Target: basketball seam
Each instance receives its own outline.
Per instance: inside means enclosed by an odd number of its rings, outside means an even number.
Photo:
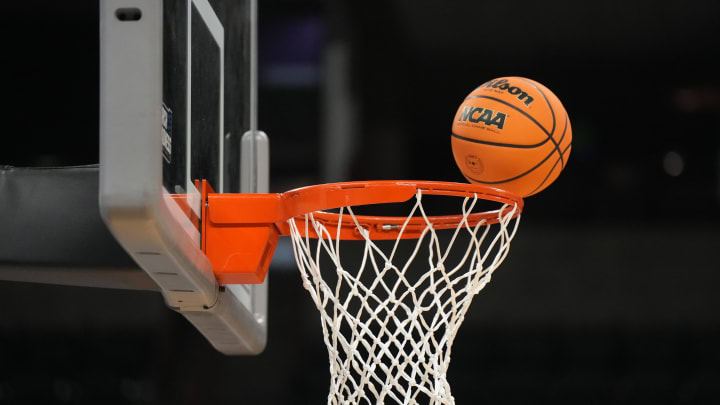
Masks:
[[[568,126],[570,125],[569,120],[567,113],[565,113],[565,127],[563,133],[558,142],[558,148],[562,143],[567,133]],[[560,159],[562,168],[564,168],[566,164],[566,159],[564,158],[564,154],[567,149],[567,147],[560,155]],[[573,144],[572,143],[572,139],[570,139],[570,141],[569,145]]]
[[[551,139],[554,134],[556,128],[557,122],[555,114],[550,102],[547,97],[541,89],[533,83],[523,78],[518,77],[518,79],[525,82],[529,85],[536,89],[542,96],[545,100],[550,110],[553,121],[553,128],[550,135]],[[561,161],[562,167],[564,167],[564,160],[559,146],[559,142],[555,142],[553,138],[553,142],[555,146],[555,150],[559,153],[559,158]]]
[[[565,126],[562,134],[558,142],[557,141],[557,146],[560,147],[560,146],[564,140],[565,136],[567,135],[567,131],[569,124],[569,118],[566,112],[565,117]],[[559,159],[561,160],[562,169],[565,165],[564,152],[562,152],[561,151]],[[571,140],[570,143],[572,143]]]
[[[509,144],[494,142],[479,140],[462,136],[457,134],[453,132],[451,136],[459,139],[474,143],[484,144],[488,145],[505,147],[512,148],[525,148],[530,149],[539,147],[543,145],[548,142],[549,138],[545,140],[540,143],[532,145],[516,144]]]
[[[542,96],[546,102],[550,110],[553,121],[553,126],[551,131],[550,132],[554,134],[556,127],[557,122],[556,121],[556,117],[554,113],[554,109],[553,109],[551,104],[546,96],[542,90],[533,83],[523,78],[519,77],[516,78],[522,81],[523,81],[529,85],[537,90]]]
[[[546,176],[540,184],[533,190],[528,194],[531,195],[535,193],[540,189],[542,189],[544,184],[545,184],[552,173],[557,166],[558,162],[562,162],[560,158],[558,158],[555,163],[547,174]],[[572,144],[573,143],[570,143],[561,154],[561,157],[568,151]],[[564,165],[562,165],[560,170],[564,169]]]
[[[508,182],[516,180],[530,173],[535,170],[543,164],[555,153],[555,148],[541,161],[538,164],[527,171],[514,177],[508,179],[497,181],[483,181],[475,179],[465,174],[466,178],[477,183],[486,184],[499,184]],[[561,138],[564,138],[568,126],[566,125]]]

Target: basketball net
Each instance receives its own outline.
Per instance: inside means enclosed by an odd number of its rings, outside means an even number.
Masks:
[[[487,285],[493,273],[505,258],[519,223],[519,206],[505,203],[492,221],[484,219],[473,225],[468,219],[479,200],[477,194],[462,201],[462,219],[442,242],[422,206],[422,192],[418,189],[413,207],[394,242],[383,250],[370,236],[350,207],[341,208],[337,228],[317,219],[313,212],[288,220],[295,256],[305,286],[320,312],[324,339],[329,355],[331,380],[328,404],[455,404],[447,379],[452,344],[473,297]],[[355,225],[363,245],[362,260],[353,261],[356,267],[346,269],[341,261],[340,229],[343,223]],[[413,217],[423,217],[425,228],[406,258],[400,258],[402,234]],[[453,249],[458,259],[448,260]],[[317,239],[308,236],[313,230]],[[427,258],[418,258],[427,251]]]

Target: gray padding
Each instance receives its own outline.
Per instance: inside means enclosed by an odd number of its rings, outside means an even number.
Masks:
[[[114,239],[101,219],[98,206],[98,165],[57,168],[18,168],[0,165],[0,280],[10,280],[56,284],[133,289],[157,289],[156,284],[139,268]]]

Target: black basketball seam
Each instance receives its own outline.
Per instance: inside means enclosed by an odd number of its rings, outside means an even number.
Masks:
[[[556,117],[553,109],[548,99],[542,90],[533,83],[521,77],[515,77],[518,79],[525,82],[526,83],[537,90],[542,96],[545,100],[550,110],[553,121],[553,126],[551,131],[550,131],[553,135],[556,128]]]
[[[477,183],[486,184],[499,184],[508,182],[513,181],[522,177],[530,173],[539,167],[547,161],[555,152],[555,150],[553,150],[541,161],[535,166],[523,173],[512,178],[498,181],[494,181],[490,182],[486,181],[481,181],[468,176],[463,172],[466,178]],[[566,124],[562,137],[564,137],[567,129],[567,125]]]
[[[566,113],[565,118],[565,126],[562,134],[557,144],[558,148],[561,145],[564,139],[567,134],[567,129],[569,125],[569,118]],[[560,155],[559,159],[561,160],[562,168],[564,168],[565,164],[564,153],[563,151]]]
[[[549,171],[546,176],[540,184],[533,190],[528,194],[531,195],[535,193],[540,189],[542,189],[542,187],[548,179],[556,167],[557,165],[561,160],[562,159],[558,158],[555,163]],[[571,142],[561,154],[561,158],[566,153],[571,146]],[[561,170],[564,168],[564,164],[560,169]]]
[[[559,147],[562,143],[567,133],[567,129],[569,125],[569,118],[566,112],[565,117],[565,127],[563,131],[563,133],[559,141],[558,140],[558,145]],[[567,149],[567,147],[560,155],[561,165],[562,163],[562,168],[564,168],[566,164],[566,161],[564,157],[564,154]],[[569,145],[571,145],[573,141],[570,141]]]
[[[545,140],[540,143],[532,145],[514,144],[508,144],[479,140],[458,135],[454,133],[451,133],[452,137],[453,137],[470,142],[475,143],[484,144],[494,146],[506,147],[511,148],[521,148],[526,149],[536,148],[541,146],[548,142],[549,138]]]
[[[552,137],[556,128],[556,117],[553,109],[547,97],[541,89],[531,82],[523,78],[518,77],[519,80],[523,81],[537,90],[542,96],[545,100],[550,110],[553,121],[553,128],[550,136]],[[564,160],[559,146],[559,142],[555,143],[553,138],[553,142],[555,145],[555,149],[560,156],[559,157],[562,163],[562,167],[564,167]]]

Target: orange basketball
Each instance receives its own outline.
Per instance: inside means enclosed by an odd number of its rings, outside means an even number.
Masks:
[[[572,132],[568,116],[559,99],[548,89],[540,83],[522,77],[504,77],[485,82],[466,97],[458,110],[452,125],[452,149],[456,163],[468,181],[499,188],[524,197],[538,193],[554,181],[566,165],[571,150]]]

